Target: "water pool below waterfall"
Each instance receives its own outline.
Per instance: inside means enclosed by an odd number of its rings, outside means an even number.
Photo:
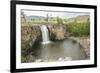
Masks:
[[[86,55],[84,51],[83,51],[81,46],[79,46],[81,45],[76,42],[70,39],[66,39],[62,41],[55,41],[48,44],[43,45],[45,44],[38,44],[34,46],[32,51],[34,52],[35,58],[36,60],[45,61],[53,61],[68,60],[85,60],[86,59]]]

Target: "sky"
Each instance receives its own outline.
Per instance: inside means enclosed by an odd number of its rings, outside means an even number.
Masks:
[[[49,18],[50,17],[55,17],[59,16],[61,18],[70,18],[82,15],[89,15],[89,13],[75,12],[62,12],[48,11],[38,11],[26,10],[22,10],[22,13],[23,11],[25,15],[28,16],[42,16],[46,17],[48,13]]]

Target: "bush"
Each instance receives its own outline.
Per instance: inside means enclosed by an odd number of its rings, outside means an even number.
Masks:
[[[66,24],[67,30],[68,32],[72,33],[73,36],[86,36],[90,34],[90,24],[87,20],[87,22],[80,23],[76,23],[78,22],[76,21],[73,22],[68,24]]]

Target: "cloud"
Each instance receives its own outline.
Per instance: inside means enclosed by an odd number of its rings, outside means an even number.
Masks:
[[[49,18],[50,17],[57,17],[58,16],[62,18],[70,18],[75,17],[81,15],[89,15],[89,13],[75,12],[57,12],[53,11],[55,12],[51,11],[53,12],[47,11],[33,11],[35,10],[31,11],[27,10],[23,10],[24,14],[28,16],[42,16],[46,17],[48,13]]]

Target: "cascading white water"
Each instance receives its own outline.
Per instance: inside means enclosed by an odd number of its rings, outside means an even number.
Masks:
[[[42,44],[46,44],[50,43],[48,30],[46,25],[41,25],[40,28],[41,28],[42,36]]]

